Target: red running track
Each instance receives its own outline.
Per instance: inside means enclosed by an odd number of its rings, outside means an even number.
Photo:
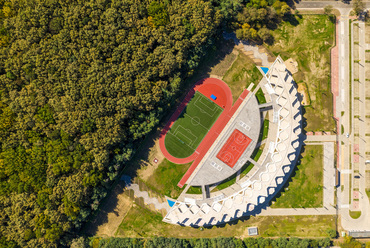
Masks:
[[[197,158],[204,145],[204,141],[207,140],[208,133],[204,138],[195,151],[192,155],[186,158],[177,158],[171,155],[167,150],[165,146],[165,136],[184,109],[189,102],[192,98],[196,91],[198,91],[210,99],[224,109],[224,110],[216,122],[213,126],[215,126],[220,118],[226,110],[230,109],[232,104],[232,98],[231,91],[227,85],[222,81],[218,79],[212,78],[207,78],[197,82],[193,87],[188,93],[185,98],[177,109],[171,117],[162,131],[159,140],[160,148],[165,157],[170,161],[179,164],[189,163]],[[210,98],[211,94],[217,95],[216,102]]]
[[[202,159],[226,125],[232,116],[238,108],[249,92],[248,90],[244,90],[234,105],[232,106],[233,101],[231,91],[227,84],[218,79],[212,78],[206,78],[196,83],[186,96],[185,98],[168,122],[161,133],[159,141],[160,148],[165,157],[172,162],[179,164],[182,164],[194,161],[188,170],[178,184],[179,187],[182,188],[199,164]],[[220,116],[192,155],[186,158],[177,158],[172,156],[166,149],[164,141],[166,134],[191,99],[197,90],[198,91],[213,101],[224,109]],[[216,102],[210,98],[211,94],[217,95]]]

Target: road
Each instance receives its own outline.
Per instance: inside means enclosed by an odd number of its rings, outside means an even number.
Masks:
[[[332,80],[332,84],[338,84],[331,87],[337,86],[338,95],[334,97],[334,114],[338,121],[338,139],[339,149],[338,170],[342,171],[340,180],[341,186],[337,190],[337,201],[338,211],[341,216],[341,224],[344,229],[348,230],[366,230],[370,231],[370,204],[365,189],[367,187],[366,176],[366,172],[370,168],[366,168],[365,161],[368,157],[369,146],[366,135],[369,131],[367,120],[368,112],[365,107],[369,102],[368,98],[370,94],[366,87],[365,69],[366,65],[365,51],[370,45],[365,43],[365,26],[363,22],[358,22],[358,28],[356,36],[359,39],[354,42],[353,22],[351,26],[352,31],[350,40],[350,19],[354,19],[349,16],[352,6],[338,1],[305,1],[296,4],[296,9],[321,9],[326,6],[330,5],[339,10],[341,15],[338,19],[337,28],[337,43],[338,49],[336,57],[337,61],[331,61],[338,67],[333,71],[338,73],[335,77],[338,81]],[[357,219],[352,219],[349,214],[349,210],[362,212],[361,216]],[[307,137],[307,141],[319,141],[320,137]],[[366,8],[370,8],[370,2],[365,2]],[[342,126],[344,130],[344,135],[340,134]],[[359,60],[361,63],[354,63],[354,60]],[[350,54],[351,56],[351,66],[352,70],[350,70]],[[326,140],[333,139],[333,137],[327,137]],[[353,50],[356,45],[357,45],[355,53]],[[360,174],[360,178],[356,177]],[[350,78],[350,71],[352,74]]]
[[[347,230],[370,230],[370,205],[368,197],[366,195],[366,166],[365,161],[368,156],[366,153],[370,146],[366,144],[366,133],[367,129],[366,118],[366,97],[370,95],[366,90],[365,71],[365,67],[370,66],[365,63],[365,50],[367,46],[365,39],[365,23],[356,21],[351,23],[351,47],[352,59],[351,64],[352,68],[351,89],[350,101],[352,102],[351,107],[351,112],[345,115],[349,117],[352,125],[349,125],[350,136],[345,143],[350,148],[343,153],[343,157],[348,157],[349,164],[348,173],[342,178],[347,178],[344,182],[348,184],[349,191],[343,192],[339,198],[341,205],[348,206],[351,211],[361,211],[361,217],[355,220],[350,217],[346,208],[341,208],[340,211],[342,222],[342,226]],[[344,200],[348,195],[348,202]],[[357,59],[359,63],[355,62]]]
[[[350,3],[344,3],[340,1],[303,1],[296,3],[296,5],[295,5],[297,9],[322,9],[327,6],[330,5],[334,7],[332,8],[338,9],[341,13],[341,15],[346,14],[340,10],[348,9],[349,11],[352,7],[352,4]],[[370,2],[365,2],[365,4],[366,8],[370,8]],[[349,13],[348,11],[347,15]]]

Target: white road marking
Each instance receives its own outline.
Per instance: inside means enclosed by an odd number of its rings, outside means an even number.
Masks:
[[[345,100],[344,102],[345,99],[345,91],[343,88],[341,91],[341,99],[344,104]]]
[[[342,208],[349,208],[350,207],[349,204],[343,204],[339,207]]]
[[[348,169],[343,169],[345,170],[341,170],[341,174],[350,174],[352,171]]]
[[[345,55],[344,52],[345,52],[344,48],[344,44],[342,42],[341,47],[341,55],[342,59],[343,59]]]
[[[341,35],[344,35],[344,23],[342,22],[340,23],[341,27]]]

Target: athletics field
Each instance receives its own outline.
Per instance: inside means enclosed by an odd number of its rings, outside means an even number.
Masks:
[[[209,131],[222,112],[223,109],[203,94],[197,91],[184,109],[181,114],[171,127],[165,138],[165,146],[168,152],[173,156],[177,158],[184,158],[188,157],[194,153],[198,146]]]

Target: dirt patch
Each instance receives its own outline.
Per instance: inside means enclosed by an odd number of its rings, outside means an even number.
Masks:
[[[231,53],[227,54],[220,60],[218,64],[211,68],[210,75],[210,77],[218,78],[218,79],[222,80],[222,77],[231,66],[237,58],[237,57],[239,53],[234,47]]]
[[[301,104],[304,106],[310,105],[311,103],[310,98],[307,87],[306,83],[300,83],[298,84],[298,88],[297,90],[301,97]]]
[[[285,64],[287,68],[290,72],[292,74],[294,74],[298,72],[298,63],[294,60],[291,58],[289,58],[289,59],[285,61]]]
[[[316,78],[320,79],[325,78],[328,74],[329,70],[328,63],[327,59],[325,57],[321,57],[319,61],[315,60],[310,62],[309,67],[312,74],[313,76],[314,74]]]
[[[124,187],[124,182],[120,182],[114,189],[102,205],[100,210],[95,218],[90,223],[86,224],[83,233],[90,235],[105,237],[109,237],[114,236],[119,226],[124,218],[131,208],[133,203],[132,199],[125,195],[123,191]]]
[[[158,167],[159,164],[163,161],[164,157],[164,156],[160,149],[159,143],[159,139],[156,139],[153,146],[149,148],[149,153],[148,160],[141,160],[142,165],[140,169],[137,172],[139,177],[145,181],[151,176]],[[155,164],[154,160],[158,161]]]

